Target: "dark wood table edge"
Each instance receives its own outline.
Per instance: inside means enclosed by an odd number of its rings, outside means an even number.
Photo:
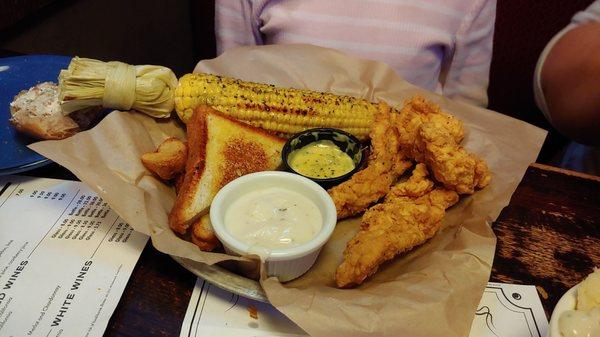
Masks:
[[[546,170],[548,171],[560,173],[580,178],[592,180],[600,182],[600,176],[579,172],[567,169],[562,168],[539,163],[532,163],[528,166],[538,168],[542,170]]]

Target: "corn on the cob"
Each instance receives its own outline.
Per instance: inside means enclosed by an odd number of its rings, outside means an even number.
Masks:
[[[236,79],[207,74],[186,74],[179,81],[179,85],[175,92],[175,104],[176,110],[181,119],[185,122],[190,118],[195,108],[202,104],[210,105],[217,110],[231,117],[261,128],[279,133],[289,134],[315,127],[335,127],[346,131],[362,139],[367,139],[372,124],[374,115],[377,111],[377,105],[366,100],[347,96],[340,96],[329,93],[322,93],[308,90],[281,88],[271,85],[247,82]]]

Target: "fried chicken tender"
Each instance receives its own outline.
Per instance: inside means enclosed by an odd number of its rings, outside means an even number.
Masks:
[[[491,179],[491,176],[485,162],[473,154],[469,153],[462,147],[452,139],[450,132],[446,129],[437,127],[432,123],[423,123],[416,142],[416,148],[420,155],[420,161],[425,162],[430,168],[434,174],[435,178],[447,188],[454,190],[460,194],[473,194],[476,188],[482,188],[488,185]]]
[[[442,112],[439,106],[430,103],[421,97],[416,97],[406,102],[397,119],[399,123],[395,125],[398,130],[401,152],[407,157],[428,165],[435,178],[448,189],[453,190],[461,194],[473,194],[476,187],[483,188],[489,183],[491,176],[485,162],[476,156],[466,151],[460,144],[464,137],[464,129],[461,121],[450,115]]]
[[[335,280],[338,287],[345,288],[359,285],[368,277],[374,274],[382,263],[392,259],[397,255],[412,249],[434,236],[440,227],[447,208],[453,205],[460,199],[456,192],[442,188],[433,189],[433,182],[427,178],[426,167],[422,164],[418,164],[413,174],[407,181],[398,184],[392,188],[394,194],[388,196],[385,202],[374,206],[363,214],[361,228],[354,238],[349,241],[345,250],[343,261],[337,269],[335,275]]]
[[[443,113],[439,107],[428,102],[421,96],[416,96],[411,99],[404,102],[404,106],[399,112],[395,125],[398,130],[401,151],[408,157],[419,160],[421,156],[415,147],[415,143],[422,125],[428,122],[432,123],[438,127],[448,130],[456,142],[460,143],[464,137],[464,129],[461,121],[448,114]]]
[[[353,175],[351,179],[333,188],[328,191],[335,203],[338,219],[345,218],[360,213],[387,194],[393,184],[412,164],[400,153],[397,130],[394,126],[398,115],[390,112],[390,108],[386,103],[381,103],[370,135],[372,144],[372,148],[367,167]]]
[[[434,186],[434,182],[428,178],[428,171],[425,164],[417,164],[414,169],[409,179],[405,182],[399,183],[393,186],[385,198],[385,202],[391,202],[395,199],[404,197],[417,198],[432,190]]]
[[[460,145],[464,137],[464,129],[461,121],[441,111],[440,107],[430,103],[420,96],[407,101],[399,112],[390,114],[383,111],[376,117],[372,134],[373,155],[368,167],[355,175],[352,179],[330,191],[338,210],[338,218],[355,215],[385,195],[385,201],[370,208],[363,214],[360,231],[347,244],[342,262],[336,270],[335,279],[338,286],[343,288],[359,285],[367,278],[374,274],[382,263],[423,243],[435,235],[441,226],[445,211],[459,200],[459,194],[473,194],[476,188],[484,188],[490,181],[490,173],[485,162],[467,151]],[[418,162],[410,178],[391,186],[409,166],[411,160]],[[433,178],[428,177],[430,171]]]

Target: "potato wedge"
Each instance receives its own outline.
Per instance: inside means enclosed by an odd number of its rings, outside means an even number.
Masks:
[[[155,152],[146,153],[142,155],[141,160],[144,166],[150,171],[162,179],[168,180],[173,178],[184,170],[186,165],[188,149],[186,143],[175,138],[168,138],[162,143],[161,143]]]
[[[197,245],[201,250],[206,251],[211,251],[219,245],[220,243],[213,230],[209,214],[201,216],[198,220],[193,223],[192,228],[191,238],[193,243]]]

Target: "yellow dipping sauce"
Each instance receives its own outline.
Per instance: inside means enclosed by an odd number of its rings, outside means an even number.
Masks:
[[[355,166],[354,162],[350,156],[344,152],[330,140],[323,140],[311,143],[299,149],[292,151],[288,157],[288,163],[291,168],[297,172],[307,177],[324,179],[325,178],[332,178],[341,176],[353,170]]]

